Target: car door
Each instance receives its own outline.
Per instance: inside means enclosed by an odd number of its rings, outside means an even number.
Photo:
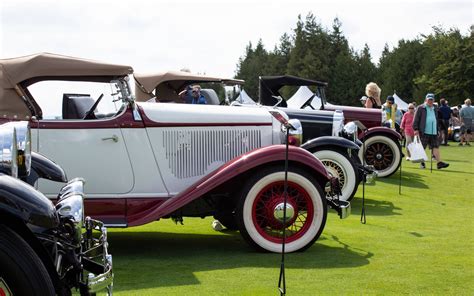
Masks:
[[[33,149],[58,163],[66,171],[68,178],[81,177],[86,180],[85,193],[90,196],[101,194],[125,194],[132,190],[134,183],[134,176],[121,128],[114,124],[115,120],[70,120],[66,121],[40,120],[36,126],[32,125]],[[57,193],[62,184],[41,179],[38,183],[38,189],[47,195]]]

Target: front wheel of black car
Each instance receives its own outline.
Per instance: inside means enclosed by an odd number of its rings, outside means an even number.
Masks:
[[[342,194],[340,199],[346,201],[351,201],[357,190],[359,182],[357,167],[353,162],[349,155],[341,153],[337,151],[329,150],[323,150],[319,151],[313,152],[313,155],[319,159],[330,173],[333,176],[338,178]]]
[[[0,271],[0,295],[55,295],[54,287],[47,271],[40,259],[30,246],[16,233],[4,225],[0,225],[0,260],[1,264]]]
[[[369,165],[373,165],[377,173],[377,177],[388,177],[396,172],[399,167],[402,153],[400,143],[397,141],[389,137],[380,135],[376,135],[366,139],[362,147],[365,147],[365,162],[363,158],[364,149],[360,149],[359,156],[363,163]]]

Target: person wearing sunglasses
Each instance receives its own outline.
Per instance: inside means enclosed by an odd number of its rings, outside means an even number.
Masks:
[[[406,148],[409,144],[413,142],[415,134],[412,126],[414,118],[415,111],[415,107],[413,103],[408,104],[408,112],[407,112],[403,115],[401,123],[400,128],[402,134],[405,138],[406,142]],[[406,160],[410,160],[411,155],[410,154],[409,150],[407,149],[407,155]]]

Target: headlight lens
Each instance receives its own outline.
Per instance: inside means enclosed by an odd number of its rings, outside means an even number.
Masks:
[[[344,116],[342,111],[341,110],[337,110],[334,112],[333,119],[333,123],[332,136],[340,136],[340,134],[342,131],[344,127]]]
[[[2,125],[0,128],[0,171],[13,177],[16,178],[18,177],[18,157],[17,138],[15,129]]]
[[[18,171],[18,175],[21,177],[28,176],[30,172],[31,166],[31,131],[28,122],[24,121],[20,121],[16,122],[10,122],[3,125],[6,128],[15,129],[17,138],[16,143],[18,152],[17,155]]]
[[[288,121],[294,128],[295,129],[290,129],[289,134],[289,145],[298,146],[302,145],[303,135],[303,129],[301,123],[298,119],[291,119]]]

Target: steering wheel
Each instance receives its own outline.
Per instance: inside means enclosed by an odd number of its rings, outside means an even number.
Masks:
[[[103,92],[99,97],[87,112],[86,112],[84,117],[83,118],[84,120],[91,119],[96,119],[94,112],[94,111],[97,107],[104,95]]]

